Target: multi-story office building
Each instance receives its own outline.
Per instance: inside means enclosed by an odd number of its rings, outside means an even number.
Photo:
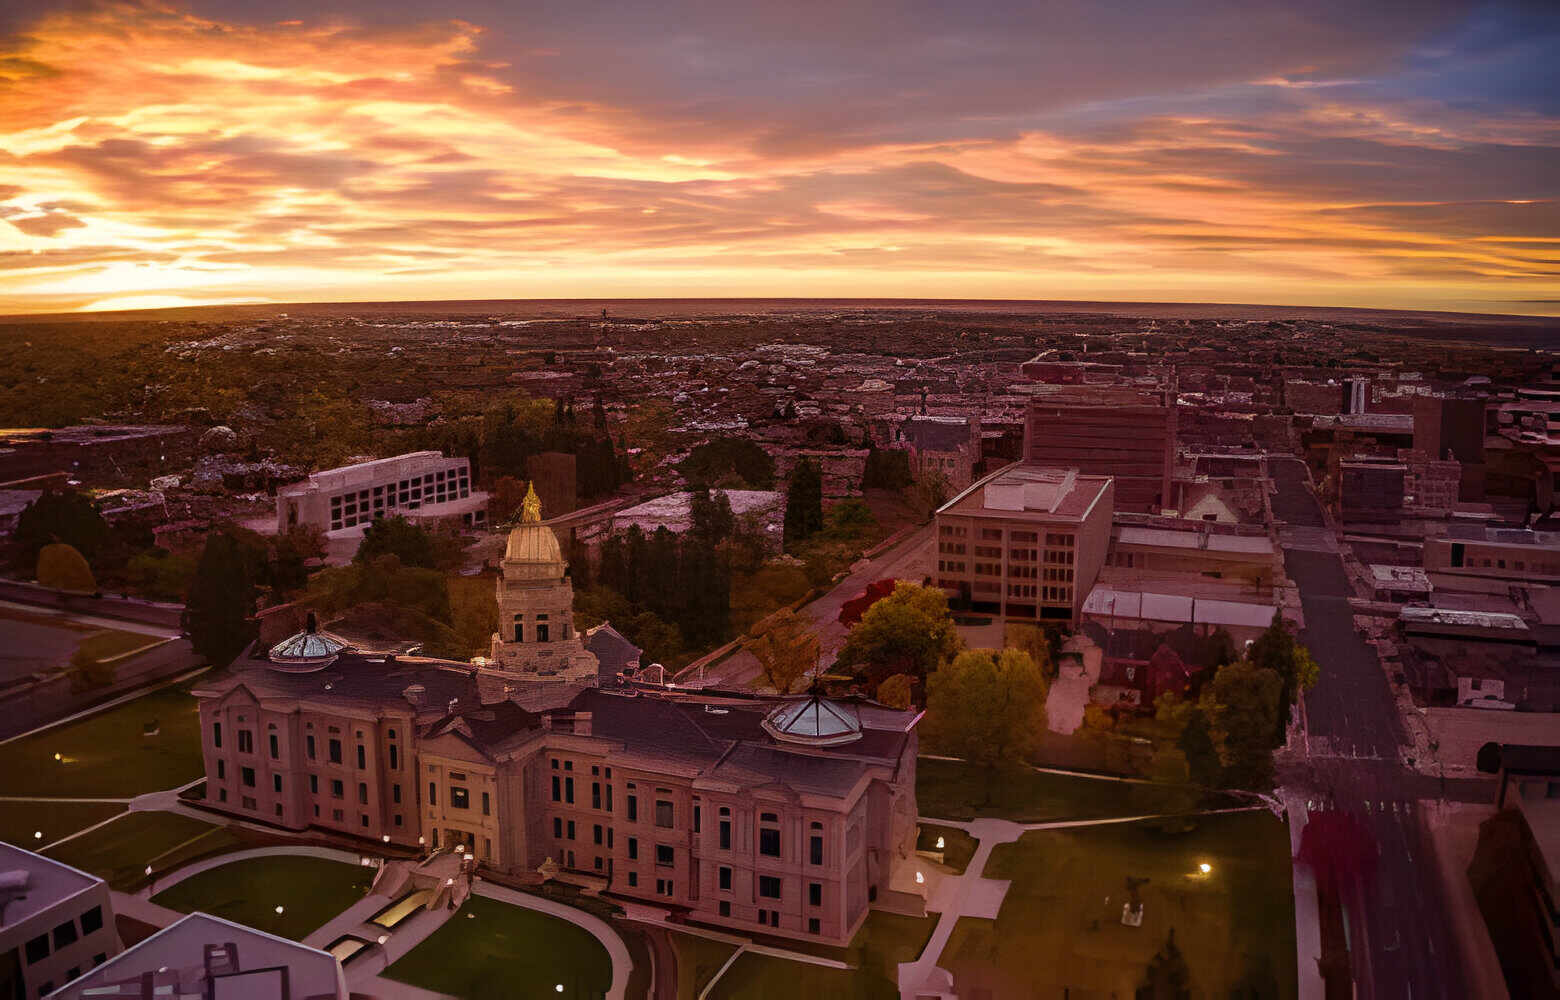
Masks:
[[[423,451],[312,473],[306,481],[286,487],[277,492],[277,531],[285,531],[300,524],[311,524],[327,532],[353,528],[383,517],[401,515],[420,520],[455,521],[468,528],[485,525],[487,494],[471,489],[470,464],[467,458],[449,458],[436,451]]]
[[[1115,506],[1122,511],[1153,514],[1172,503],[1171,482],[1177,434],[1177,416],[1174,390],[1092,385],[1070,386],[1036,386],[1027,411],[1023,458],[1027,465],[1077,470],[1084,475],[1109,476],[1115,480]]]
[[[1079,474],[1077,469],[1055,469],[1016,464],[982,478],[937,511],[938,553],[935,580],[957,604],[976,612],[1000,615],[1010,619],[1075,622],[1105,560],[1110,539],[1113,508],[1113,482],[1110,477]]]
[[[108,887],[102,879],[17,847],[0,842],[0,998],[26,1000],[43,997],[121,952],[121,946],[114,922]]]

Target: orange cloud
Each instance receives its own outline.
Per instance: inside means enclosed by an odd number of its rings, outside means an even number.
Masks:
[[[1473,115],[1362,96],[1352,75],[1310,80],[1293,69],[1219,83],[1221,97],[1111,105],[1111,112],[1019,114],[1010,95],[961,95],[876,91],[865,77],[827,112],[802,120],[762,94],[679,98],[581,85],[575,99],[545,72],[571,52],[566,39],[530,38],[510,51],[481,25],[455,20],[395,26],[316,18],[255,24],[221,22],[159,4],[115,3],[45,16],[0,47],[0,312],[92,307],[124,302],[713,294],[1178,299],[1530,311],[1532,302],[1560,299],[1560,225],[1552,170],[1559,127],[1547,117]]]

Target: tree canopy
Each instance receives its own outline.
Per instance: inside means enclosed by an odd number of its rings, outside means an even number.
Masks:
[[[746,438],[719,437],[695,446],[677,467],[685,479],[694,488],[721,486],[762,490],[772,489],[775,481],[774,460],[764,448],[756,442]]]
[[[792,470],[788,486],[783,528],[785,546],[788,552],[821,530],[824,524],[822,504],[822,482],[820,469],[812,460],[803,458]]]
[[[788,694],[800,682],[805,682],[808,673],[817,667],[819,652],[819,641],[808,620],[791,610],[782,610],[763,623],[763,628],[746,646],[759,661],[766,681],[778,694]]]
[[[110,540],[110,527],[101,515],[97,503],[87,494],[73,489],[57,490],[46,490],[19,513],[13,537],[27,566],[34,564],[43,548],[53,543],[63,543],[71,546],[90,562],[96,559]]]
[[[256,633],[254,619],[256,585],[251,564],[238,538],[231,531],[219,529],[209,534],[194,574],[186,602],[186,621],[191,644],[195,651],[216,666],[226,666],[252,641]]]
[[[62,591],[81,594],[93,594],[98,588],[94,576],[85,558],[71,545],[64,543],[53,543],[43,547],[38,554],[36,579],[41,586]]]
[[[939,750],[986,768],[1022,761],[1045,726],[1046,683],[1040,669],[1028,654],[1020,650],[966,649],[927,676],[927,711],[924,726],[928,743]]]
[[[907,674],[920,684],[942,663],[952,658],[963,646],[949,613],[946,595],[941,589],[900,582],[890,595],[875,602],[851,629],[836,664],[863,678],[873,688],[893,674]]]
[[[354,558],[355,562],[370,563],[385,555],[395,555],[403,566],[431,569],[449,569],[459,564],[461,545],[458,539],[445,533],[435,532],[413,523],[402,515],[376,519],[367,526]]]
[[[1224,782],[1230,786],[1254,790],[1271,789],[1273,772],[1272,749],[1283,686],[1283,680],[1276,671],[1259,667],[1248,661],[1240,661],[1221,667],[1203,694],[1204,707],[1223,739]]]

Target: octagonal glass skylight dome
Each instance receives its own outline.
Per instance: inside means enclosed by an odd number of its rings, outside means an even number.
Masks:
[[[831,746],[853,742],[861,738],[861,724],[855,713],[845,707],[816,695],[806,699],[781,705],[769,713],[761,724],[763,729],[778,741],[800,745]]]

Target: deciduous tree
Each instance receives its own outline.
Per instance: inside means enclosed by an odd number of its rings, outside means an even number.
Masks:
[[[890,595],[874,603],[851,630],[838,658],[838,665],[865,679],[872,688],[893,674],[907,674],[919,682],[924,682],[929,673],[951,658],[963,647],[949,613],[946,596],[940,589],[900,582]]]
[[[191,644],[195,651],[216,666],[227,666],[253,639],[256,631],[252,616],[255,608],[255,584],[250,564],[238,540],[229,531],[217,530],[209,534],[194,574],[186,604],[186,620]]]
[[[792,611],[782,610],[763,623],[762,629],[747,645],[748,650],[758,659],[766,682],[779,694],[788,694],[799,681],[803,681],[818,665],[819,647],[818,638],[809,621]]]
[[[1273,769],[1272,755],[1274,731],[1283,687],[1282,678],[1273,670],[1258,667],[1248,661],[1241,661],[1221,667],[1204,695],[1204,708],[1223,737],[1223,758],[1225,784],[1252,790],[1271,789]]]
[[[1022,762],[1045,727],[1045,681],[1035,662],[1023,651],[975,649],[962,652],[927,676],[927,712],[923,725],[929,745],[944,753],[958,756],[980,768],[985,776],[989,797],[991,772],[1000,766]]]

